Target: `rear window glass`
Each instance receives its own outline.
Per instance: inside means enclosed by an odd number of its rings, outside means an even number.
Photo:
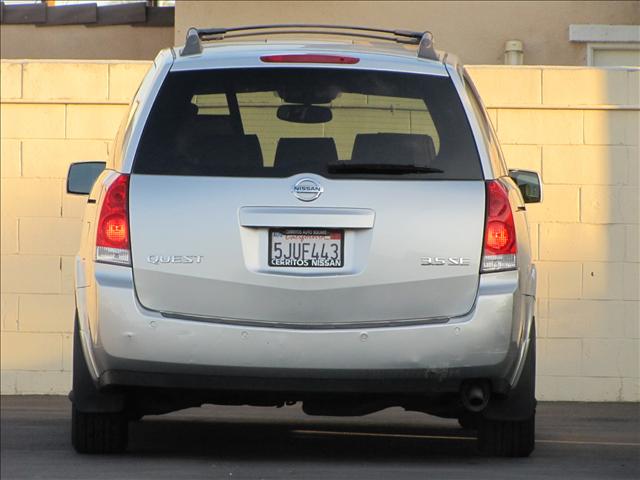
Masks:
[[[170,73],[159,91],[141,138],[133,167],[133,173],[167,175],[270,177],[286,177],[301,173],[313,173],[332,178],[482,179],[482,174],[478,155],[469,124],[450,78],[413,74],[342,69],[293,68],[259,68],[178,72]]]

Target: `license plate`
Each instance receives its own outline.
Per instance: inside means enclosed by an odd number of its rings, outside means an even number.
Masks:
[[[290,228],[286,229],[269,229],[269,255],[268,260],[269,266],[278,267],[325,268],[341,268],[343,264],[343,250],[344,231],[333,229],[311,229],[307,228],[301,229]]]

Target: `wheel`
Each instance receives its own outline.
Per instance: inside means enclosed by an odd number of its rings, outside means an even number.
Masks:
[[[483,419],[479,429],[479,442],[481,451],[486,454],[492,456],[515,457],[528,457],[534,449],[535,445],[535,414],[528,419],[523,421],[505,421],[489,420]]]
[[[478,417],[465,412],[461,414],[458,418],[458,422],[460,426],[464,429],[471,430],[478,430],[478,421],[479,421]]]
[[[509,457],[528,457],[535,448],[535,407],[533,413],[527,418],[523,420],[497,420],[481,418],[478,427],[478,442],[480,450],[487,455]],[[525,392],[532,397],[535,404],[535,374],[536,344],[535,321],[531,328],[529,348],[517,389],[519,393]]]
[[[141,420],[144,416],[144,414],[143,413],[133,412],[128,412],[128,420],[132,422],[137,422]]]
[[[121,413],[106,413],[80,412],[73,405],[72,410],[72,445],[78,453],[98,454],[117,453],[121,453],[126,449],[128,424],[126,417]]]
[[[113,398],[98,391],[94,384],[88,369],[81,347],[77,312],[74,327],[73,362],[73,376],[72,407],[71,444],[78,453],[117,453],[122,452],[126,449],[128,437],[128,423],[126,413],[117,409],[113,411],[100,411],[100,408],[86,408],[86,405],[100,406],[100,402],[109,403]],[[81,409],[77,408],[84,404],[85,408]]]

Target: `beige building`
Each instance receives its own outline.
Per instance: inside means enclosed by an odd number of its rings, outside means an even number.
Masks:
[[[175,3],[175,29],[172,9],[165,8],[164,21],[157,21],[157,14],[139,18],[135,11],[127,13],[130,23],[101,22],[101,14],[96,14],[97,23],[82,23],[83,15],[76,15],[75,20],[64,24],[52,23],[33,14],[31,23],[8,23],[3,19],[0,41],[1,56],[5,59],[40,58],[51,59],[152,59],[158,50],[184,41],[186,30],[191,26],[220,26],[277,23],[314,23],[349,24],[433,31],[438,48],[457,53],[466,64],[503,64],[506,41],[515,40],[522,42],[523,64],[581,66],[640,65],[640,2],[632,1],[398,1],[194,1],[180,0]]]
[[[181,42],[188,25],[222,25],[294,21],[383,25],[434,30],[438,47],[458,52],[467,63],[502,64],[504,42],[513,38],[524,42],[524,63],[548,64],[517,66],[473,65],[469,69],[489,110],[510,167],[526,167],[541,171],[545,191],[545,203],[529,206],[534,255],[539,269],[537,316],[539,341],[538,364],[538,398],[552,400],[640,401],[640,274],[639,205],[640,67],[585,67],[587,62],[632,63],[634,27],[612,30],[592,25],[639,26],[637,2],[547,2],[544,9],[539,3],[486,2],[483,9],[473,2],[294,2],[177,2],[174,35]],[[68,60],[46,61],[46,47],[40,59],[14,60],[4,57],[4,52],[18,47],[3,40],[3,61],[0,65],[1,275],[1,393],[67,393],[70,384],[71,332],[73,321],[72,258],[78,246],[83,199],[64,194],[64,180],[69,162],[108,158],[116,128],[149,63],[112,60]],[[596,42],[605,33],[616,42]],[[11,26],[18,28],[46,29],[55,27]],[[462,22],[456,29],[451,19]]]
[[[186,31],[190,27],[282,23],[320,23],[375,26],[414,30],[430,30],[434,35],[437,48],[456,53],[465,64],[503,64],[505,43],[510,40],[523,41],[524,63],[530,65],[588,65],[589,50],[596,43],[627,64],[640,65],[640,2],[630,1],[353,1],[222,1],[213,2],[192,1],[178,1],[176,5],[175,43],[183,43]],[[614,28],[591,37],[571,39],[569,34],[571,26],[630,26],[629,33],[624,29]]]

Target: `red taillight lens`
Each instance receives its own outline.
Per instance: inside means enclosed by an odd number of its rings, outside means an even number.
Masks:
[[[101,246],[128,247],[128,231],[126,219],[119,215],[112,215],[112,216],[105,218],[101,225],[101,240],[98,244]]]
[[[515,225],[506,187],[496,179],[486,182],[487,203],[482,272],[507,270],[516,268],[516,262],[517,246],[515,230]]]
[[[512,241],[511,235],[507,226],[501,222],[494,221],[487,225],[486,242],[486,249],[492,252],[499,252],[505,249]]]
[[[130,265],[130,246],[128,212],[128,201],[129,175],[120,174],[107,188],[103,200],[97,227],[96,246],[96,260],[103,262]]]
[[[359,62],[359,58],[346,56],[319,54],[285,54],[283,55],[271,55],[261,56],[260,58],[262,62],[271,63],[314,63],[337,64],[355,64]]]

